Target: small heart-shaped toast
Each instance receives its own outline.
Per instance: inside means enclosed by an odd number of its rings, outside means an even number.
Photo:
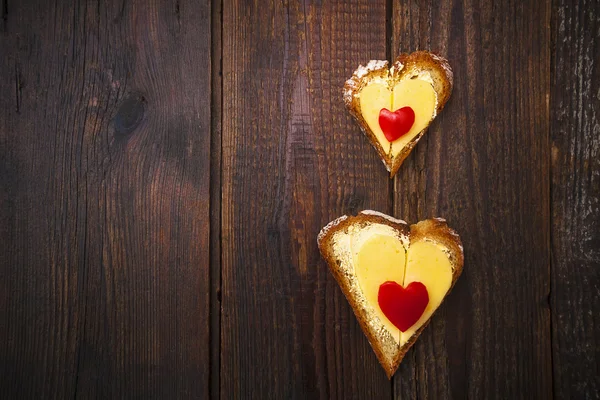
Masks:
[[[317,242],[321,253],[351,306],[364,332],[389,378],[393,375],[407,351],[415,342],[462,272],[464,256],[460,238],[441,218],[429,219],[410,226],[405,222],[374,211],[366,210],[355,216],[343,216],[333,221],[320,231]]]
[[[379,154],[391,177],[395,175],[402,163],[425,132],[431,122],[441,111],[449,98],[453,88],[453,73],[446,59],[426,51],[418,51],[413,53],[400,55],[394,62],[391,68],[388,68],[388,61],[371,60],[365,68],[362,64],[346,82],[344,88],[344,101],[347,107]]]

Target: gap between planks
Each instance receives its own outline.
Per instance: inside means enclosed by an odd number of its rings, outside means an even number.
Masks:
[[[220,344],[221,328],[221,261],[222,257],[221,250],[221,201],[222,165],[222,77],[222,11],[223,7],[222,0],[211,0],[211,62],[210,66],[211,86],[210,98],[211,102],[210,175],[210,238],[209,259],[210,265],[209,269],[210,283],[209,308],[210,312],[209,341],[210,345],[209,354],[209,395],[211,399],[220,399],[220,356],[221,348]]]

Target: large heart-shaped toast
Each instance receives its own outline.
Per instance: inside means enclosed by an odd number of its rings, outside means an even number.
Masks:
[[[342,216],[322,229],[318,237],[319,248],[329,267],[353,309],[359,322],[387,375],[391,378],[406,353],[416,340],[455,283],[462,271],[464,257],[460,238],[441,218],[429,219],[410,226],[405,222],[374,211],[366,210],[355,216]]]
[[[443,108],[450,96],[453,84],[453,74],[447,60],[430,52],[418,51],[413,53],[400,55],[389,69],[387,61],[372,60],[366,66],[360,66],[344,85],[344,101],[347,107],[379,154],[391,177],[395,175],[402,163],[425,132],[431,122]]]

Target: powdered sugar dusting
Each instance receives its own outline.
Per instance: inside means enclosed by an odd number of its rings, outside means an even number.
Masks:
[[[340,223],[348,218],[346,214],[332,221],[324,227],[321,230],[317,237],[317,243],[321,242],[323,238],[329,231]]]
[[[356,77],[361,78],[371,72],[377,70],[381,69],[386,68],[388,64],[388,60],[370,60],[368,64],[365,66],[360,65],[355,71],[354,74]]]
[[[360,65],[354,72],[352,77],[346,81],[344,88],[344,101],[347,105],[351,104],[353,95],[358,89],[361,83],[363,77],[367,76],[371,72],[387,68],[388,64],[388,60],[370,60],[366,66]]]
[[[354,90],[353,88],[348,85],[348,81],[345,87],[344,93],[343,95],[344,103],[348,105],[351,104],[352,100],[352,94]]]
[[[404,64],[401,62],[397,60],[392,66],[390,69],[390,74],[393,75],[394,75],[400,71],[404,68]]]
[[[395,223],[408,225],[407,224],[404,220],[394,218],[394,217],[388,215],[377,211],[371,210],[364,210],[360,212],[362,214],[379,216]]]

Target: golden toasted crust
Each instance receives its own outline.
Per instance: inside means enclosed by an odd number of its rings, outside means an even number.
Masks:
[[[387,60],[371,60],[364,68],[361,64],[358,69],[354,71],[353,76],[347,80],[344,86],[344,102],[349,111],[359,123],[359,126],[379,155],[389,172],[393,161],[389,156],[367,124],[363,117],[360,102],[360,98],[356,95],[371,81],[376,78],[383,78],[387,79],[391,76]]]
[[[453,269],[453,279],[449,292],[462,272],[463,262],[463,256],[462,245],[457,234],[441,218],[425,220],[409,227],[405,222],[380,213],[368,210],[360,213],[356,216],[343,216],[332,222],[322,229],[318,237],[318,246],[323,257],[328,263],[329,268],[351,306],[361,327],[373,349],[388,378],[392,377],[406,353],[414,343],[429,322],[425,322],[403,346],[399,346],[390,335],[381,335],[369,328],[369,321],[374,318],[362,304],[351,289],[348,277],[344,275],[345,270],[340,267],[341,261],[335,256],[333,236],[338,232],[346,232],[352,226],[361,228],[370,224],[379,224],[388,225],[398,232],[399,236],[409,237],[411,243],[422,240],[427,240],[436,242],[448,249],[449,256]]]
[[[409,54],[405,53],[398,56],[393,65],[397,80],[402,80],[404,77],[417,75],[420,72],[426,71],[430,73],[433,81],[433,87],[438,96],[437,114],[441,111],[449,98],[451,94],[453,86],[453,73],[447,59],[433,53],[425,51],[417,51]]]
[[[421,221],[411,226],[411,243],[423,240],[431,240],[445,247],[448,251],[449,258],[453,268],[453,278],[451,288],[453,287],[456,281],[462,272],[464,261],[464,255],[462,243],[458,234],[448,226],[445,219],[441,218],[435,218]]]
[[[377,213],[369,214],[364,211],[355,216],[343,216],[333,221],[321,230],[317,240],[321,254],[328,264],[330,270],[352,308],[357,319],[362,329],[373,349],[379,361],[390,379],[399,364],[395,354],[384,349],[398,346],[389,333],[385,331],[386,335],[378,335],[373,330],[368,328],[368,322],[371,317],[362,305],[357,296],[353,295],[348,279],[344,274],[344,270],[340,266],[341,261],[336,258],[333,246],[333,237],[337,232],[345,231],[352,226],[364,227],[368,224],[376,223],[388,225],[396,230],[402,235],[409,235],[411,229],[406,222],[394,219],[386,215]]]
[[[453,85],[453,73],[446,59],[433,53],[425,51],[418,51],[408,54],[403,52],[394,62],[392,68],[388,70],[388,61],[371,60],[366,67],[361,66],[356,70],[351,78],[346,81],[344,88],[344,101],[348,109],[358,122],[360,127],[377,151],[384,164],[390,173],[390,179],[395,175],[403,162],[426,131],[428,126],[425,128],[406,145],[399,154],[393,157],[381,145],[362,116],[359,93],[374,78],[381,77],[389,79],[392,85],[408,77],[417,75],[422,72],[428,72],[432,78],[434,91],[437,95],[437,105],[435,114],[432,120],[442,111],[451,94]]]
[[[452,280],[451,285],[443,299],[442,303],[451,291],[462,272],[464,261],[463,247],[459,235],[447,225],[446,220],[442,218],[434,218],[421,221],[410,226],[410,242],[413,243],[423,240],[429,240],[437,243],[448,249],[449,257],[452,267]],[[431,316],[400,349],[399,353],[394,363],[391,375],[388,373],[389,380],[408,351],[414,344],[435,313]]]

